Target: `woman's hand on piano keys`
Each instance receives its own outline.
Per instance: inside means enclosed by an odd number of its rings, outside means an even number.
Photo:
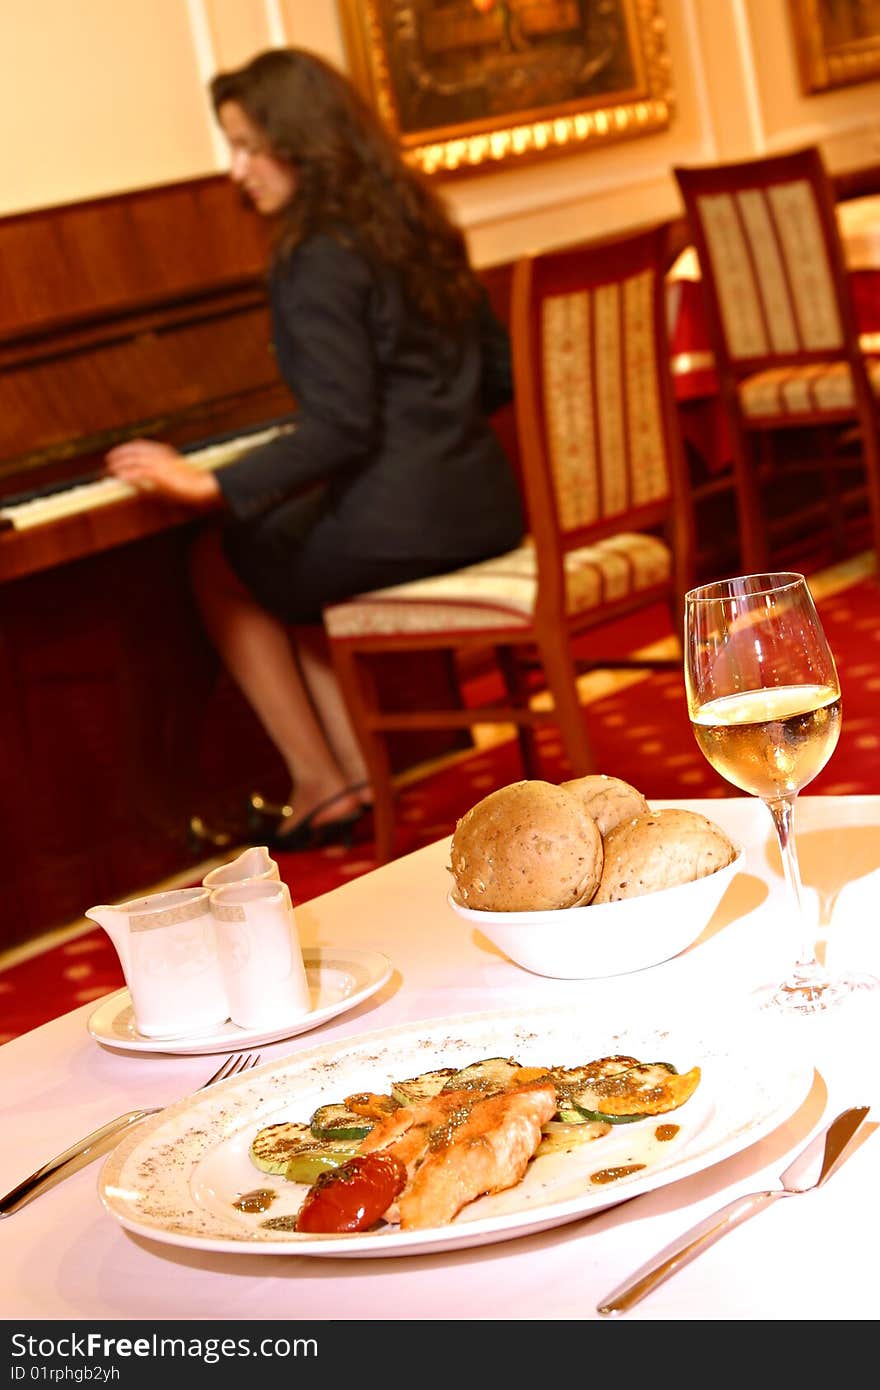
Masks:
[[[216,506],[221,500],[220,488],[212,472],[198,469],[188,462],[185,457],[172,447],[160,442],[142,439],[133,439],[114,447],[106,456],[107,473],[129,484],[139,491],[202,509]]]

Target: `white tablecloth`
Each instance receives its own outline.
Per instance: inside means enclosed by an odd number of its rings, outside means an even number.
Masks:
[[[709,1168],[577,1222],[478,1249],[400,1259],[338,1260],[208,1253],[166,1245],[129,1234],[101,1207],[96,1188],[100,1164],[86,1168],[1,1223],[0,1302],[5,1320],[240,1319],[515,1320],[592,1319],[601,1296],[687,1226],[737,1194],[776,1184],[780,1171],[814,1131],[846,1105],[872,1104],[880,1120],[880,995],[869,1004],[794,1023],[784,1031],[815,1073],[808,1098],[767,1137]],[[781,872],[766,810],[750,798],[684,803],[720,822],[747,850],[746,870],[735,879],[709,931],[683,955],[651,970],[601,981],[553,981],[524,972],[497,952],[446,906],[448,841],[428,847],[296,909],[303,945],[375,947],[394,962],[393,978],[374,998],[314,1031],[262,1048],[264,1062],[336,1038],[412,1020],[557,1001],[565,1005],[614,1007],[624,1021],[637,1015],[674,1024],[699,1017],[750,1047],[744,1002],[752,987],[787,968],[793,947],[785,934]],[[852,1156],[821,1191],[779,1203],[744,1224],[627,1315],[639,1319],[875,1319],[880,1311],[874,1256],[880,1245],[880,1149],[871,1114]],[[215,1066],[210,1057],[113,1052],[88,1036],[88,1005],[0,1048],[0,1089],[3,1099],[0,1187],[2,1191],[85,1132],[127,1108],[169,1103],[198,1086]],[[880,896],[868,877],[880,868],[880,797],[802,797],[797,816],[801,861],[830,957],[880,972]],[[834,912],[837,893],[849,882],[848,899]]]

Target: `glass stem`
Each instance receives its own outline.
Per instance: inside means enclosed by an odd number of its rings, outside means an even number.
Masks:
[[[806,916],[804,911],[802,886],[794,832],[795,795],[767,802],[777,832],[784,874],[796,916],[798,935],[796,964],[798,968],[816,968],[818,964],[812,936],[806,937]]]

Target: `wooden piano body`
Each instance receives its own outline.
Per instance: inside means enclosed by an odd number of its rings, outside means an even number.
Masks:
[[[0,534],[0,950],[79,917],[89,905],[123,899],[197,863],[207,852],[190,834],[193,816],[235,844],[244,832],[247,795],[255,789],[282,800],[289,788],[279,759],[249,709],[221,669],[200,627],[187,584],[185,556],[197,522],[183,510],[140,495]],[[264,284],[265,228],[223,177],[212,177],[0,219],[0,508],[13,496],[55,485],[64,491],[101,470],[106,449],[119,439],[148,434],[186,448],[222,435],[236,435],[290,414],[294,405],[273,364]],[[408,734],[396,752],[398,767],[451,746]],[[406,681],[425,676],[389,669],[380,675],[405,697]],[[457,699],[453,673],[447,672],[450,699]]]

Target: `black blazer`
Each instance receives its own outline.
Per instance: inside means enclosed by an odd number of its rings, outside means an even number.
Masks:
[[[395,272],[374,270],[357,251],[323,233],[306,241],[273,269],[270,284],[274,344],[279,368],[297,403],[296,428],[218,471],[217,478],[233,518],[240,523],[261,517],[320,480],[340,536],[351,554],[390,558],[449,559],[450,566],[500,553],[519,544],[525,527],[516,477],[487,418],[512,395],[509,341],[485,298],[469,329],[458,339],[423,320],[407,305]]]

